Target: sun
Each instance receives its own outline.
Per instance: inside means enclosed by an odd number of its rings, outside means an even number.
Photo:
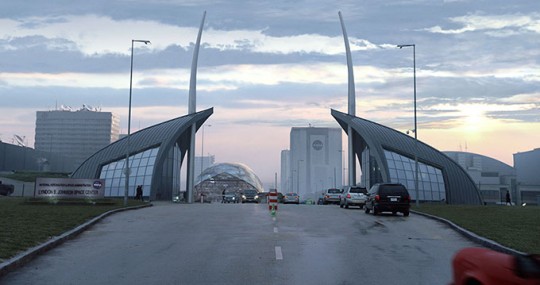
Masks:
[[[491,119],[486,116],[486,112],[482,105],[478,105],[464,105],[460,106],[461,121],[461,125],[460,129],[465,133],[471,138],[478,138],[482,136],[482,134],[487,132],[492,129]]]

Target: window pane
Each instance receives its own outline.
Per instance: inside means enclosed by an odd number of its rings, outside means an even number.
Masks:
[[[406,178],[409,179],[414,179],[414,172],[410,171],[406,171]]]

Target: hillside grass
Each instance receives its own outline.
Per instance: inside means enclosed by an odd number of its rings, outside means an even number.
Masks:
[[[50,203],[46,200],[40,199],[28,199],[16,197],[0,197],[0,261],[10,258],[23,251],[40,244],[50,239],[76,227],[93,218],[113,209],[123,208],[123,199],[104,199],[93,201],[87,201],[82,199],[72,200],[59,200],[54,203]],[[128,206],[142,205],[143,202],[133,200],[129,200]]]
[[[422,204],[418,207],[413,206],[411,209],[417,211],[437,216],[449,220],[458,225],[468,230],[498,243],[516,250],[528,253],[540,253],[540,206],[534,206],[477,206],[453,205],[440,205]]]

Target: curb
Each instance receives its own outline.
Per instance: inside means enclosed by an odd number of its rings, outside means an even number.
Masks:
[[[521,252],[508,247],[502,245],[496,242],[486,238],[480,236],[472,232],[461,227],[450,221],[443,218],[420,212],[412,210],[409,211],[419,215],[441,222],[446,224],[465,237],[470,240],[487,248],[503,253],[513,255],[526,255],[526,253]]]
[[[104,218],[112,214],[119,212],[153,206],[150,202],[149,204],[111,210],[100,215],[73,229],[51,239],[37,246],[31,248],[1,263],[0,264],[0,278],[10,272],[25,265],[38,256],[72,238],[83,232]]]

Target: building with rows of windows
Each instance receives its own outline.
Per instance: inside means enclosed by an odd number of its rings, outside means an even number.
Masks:
[[[426,201],[437,201],[452,204],[483,204],[482,198],[479,191],[474,182],[464,169],[456,162],[434,148],[424,143],[395,130],[373,122],[337,111],[331,110],[332,115],[346,132],[350,129],[352,133],[346,134],[352,137],[354,155],[359,159],[362,172],[362,184],[368,188],[377,183],[400,183],[406,186],[413,200]],[[418,181],[416,182],[416,162],[418,162]]]
[[[75,163],[71,167],[72,170],[79,166],[83,161],[97,151],[115,141],[119,139],[119,118],[114,114],[110,112],[103,112],[99,109],[93,108],[83,105],[83,107],[75,111],[64,107],[58,110],[44,111],[37,111],[36,116],[35,139],[35,149],[38,151],[61,154],[66,157],[73,159]]]

